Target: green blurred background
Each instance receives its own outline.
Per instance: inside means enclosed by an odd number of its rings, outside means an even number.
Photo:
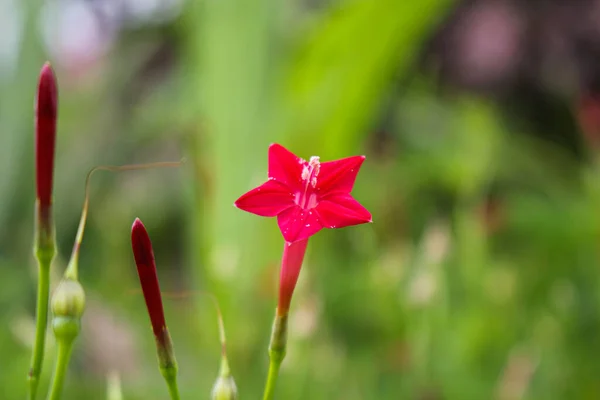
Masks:
[[[76,231],[87,171],[96,165],[188,159],[183,168],[95,174],[92,184],[90,219],[81,252],[80,277],[88,295],[88,305],[66,384],[65,399],[106,399],[107,377],[120,376],[125,399],[167,399],[167,392],[157,368],[154,345],[131,254],[129,232],[134,217],[142,218],[153,240],[169,324],[179,362],[183,399],[207,399],[218,371],[219,351],[215,310],[202,292],[215,293],[224,312],[230,362],[242,399],[261,398],[268,362],[266,350],[276,301],[278,268],[283,242],[274,220],[249,215],[231,206],[239,196],[266,178],[268,144],[277,141],[304,158],[319,154],[324,161],[362,153],[368,156],[352,194],[373,213],[374,224],[321,232],[312,238],[292,307],[288,352],[277,387],[277,399],[500,399],[600,399],[600,179],[596,157],[600,141],[600,78],[599,1],[325,0],[1,0],[0,7],[0,395],[1,399],[23,399],[33,334],[36,266],[32,254],[34,189],[33,172],[33,101],[39,68],[49,58],[57,73],[60,91],[55,186],[55,214],[59,255],[54,264],[54,285],[65,266]],[[50,335],[42,388],[47,385],[56,352]]]

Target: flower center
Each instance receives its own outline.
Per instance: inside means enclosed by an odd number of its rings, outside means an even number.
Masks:
[[[301,177],[304,184],[304,188],[303,192],[298,192],[295,197],[296,204],[305,210],[314,208],[318,203],[315,189],[317,182],[317,178],[320,171],[320,162],[318,156],[314,156],[310,158],[309,162],[304,165]]]

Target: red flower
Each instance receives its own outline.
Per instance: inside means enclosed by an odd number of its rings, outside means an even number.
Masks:
[[[164,344],[166,332],[166,325],[161,295],[154,256],[151,242],[148,234],[142,222],[137,217],[133,224],[131,235],[133,253],[144,297],[150,318],[153,331],[158,343]]]
[[[287,315],[304,258],[309,238],[323,228],[339,228],[373,221],[371,214],[350,195],[358,172],[365,158],[364,156],[357,156],[321,163],[318,157],[311,157],[309,161],[305,161],[278,144],[272,144],[269,148],[268,181],[240,197],[235,203],[236,207],[261,216],[278,217],[278,224],[286,242],[281,263],[279,296],[277,315],[281,317]]]
[[[372,215],[350,195],[358,172],[365,158],[364,156],[357,156],[321,163],[318,157],[311,157],[309,161],[305,161],[278,144],[273,144],[269,147],[268,160],[268,181],[240,197],[235,203],[236,207],[261,216],[278,217],[278,224],[285,240],[289,243],[309,238],[323,228],[338,228],[365,223],[372,222]]]
[[[55,148],[57,109],[57,85],[53,71],[49,63],[45,63],[40,72],[36,103],[35,104],[35,142],[36,164],[36,184],[37,198],[39,202],[39,206],[42,213],[46,213],[52,202],[52,190]]]

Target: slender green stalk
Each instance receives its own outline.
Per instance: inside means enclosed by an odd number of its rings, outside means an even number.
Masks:
[[[270,360],[268,375],[264,393],[263,400],[272,400],[273,398],[274,391],[277,380],[281,362],[276,360],[271,357]]]
[[[178,388],[176,376],[171,377],[173,378],[165,378],[167,382],[169,393],[172,400],[180,400],[180,396]]]
[[[160,371],[166,382],[172,400],[180,400],[177,382],[178,366],[174,353],[173,342],[166,326],[163,329],[162,335],[156,338],[157,350]]]
[[[61,397],[65,378],[72,351],[74,337],[73,340],[60,340],[58,343],[58,354],[52,385],[47,400],[59,400]]]
[[[167,329],[163,331],[164,336],[162,340],[157,340],[157,347],[159,362],[159,368],[161,373],[164,378],[168,388],[170,396],[172,400],[180,400],[180,398],[177,381],[178,366],[173,351],[173,346],[172,341]]]
[[[29,391],[29,399],[33,400],[36,398],[39,381],[44,355],[48,316],[49,289],[50,277],[50,266],[51,262],[43,262],[39,258],[39,270],[37,294],[36,317],[36,330],[30,369],[28,377]]]
[[[268,374],[263,397],[263,400],[269,400],[273,399],[274,391],[279,372],[280,366],[286,354],[287,332],[287,326],[288,318],[287,314],[281,315],[277,312],[273,325],[271,339],[269,347],[269,355],[270,361]]]

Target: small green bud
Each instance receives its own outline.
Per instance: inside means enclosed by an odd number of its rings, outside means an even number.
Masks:
[[[69,317],[77,319],[81,318],[85,305],[85,294],[83,288],[79,282],[71,279],[63,279],[54,293],[51,302],[51,308],[52,312],[55,317]]]
[[[237,388],[234,380],[231,375],[224,376],[222,375],[218,377],[218,378],[213,387],[211,399],[214,400],[237,400]]]
[[[83,313],[85,305],[85,294],[83,288],[79,282],[71,279],[63,279],[53,294],[51,302],[51,309],[53,314],[52,325],[55,336],[58,340],[65,340],[70,341],[76,338],[80,330],[80,319]]]

